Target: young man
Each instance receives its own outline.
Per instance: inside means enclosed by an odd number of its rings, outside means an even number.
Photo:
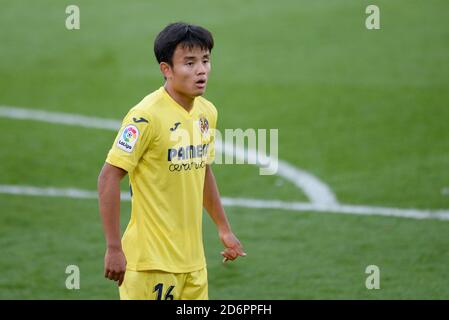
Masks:
[[[219,236],[225,248],[221,253],[225,261],[246,255],[241,244],[232,231],[221,203],[215,179],[210,166],[214,158],[214,131],[217,120],[217,109],[203,97],[211,67],[210,58],[213,42],[212,34],[202,27],[175,22],[162,30],[155,40],[154,51],[165,81],[164,86],[150,94],[128,112],[99,176],[98,183],[100,213],[102,218],[107,246],[104,263],[104,276],[119,283],[120,299],[208,299],[207,273],[202,238],[202,208],[205,208],[217,226]],[[129,173],[132,202],[131,219],[121,241],[120,236],[120,180]]]

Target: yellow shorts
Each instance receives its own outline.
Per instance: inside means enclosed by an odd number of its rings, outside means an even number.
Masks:
[[[208,290],[207,269],[204,268],[200,270],[188,273],[170,273],[158,270],[138,271],[134,271],[126,270],[124,280],[122,284],[119,288],[120,300],[208,300]]]

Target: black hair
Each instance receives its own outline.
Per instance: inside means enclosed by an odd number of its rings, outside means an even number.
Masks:
[[[210,53],[214,45],[212,34],[206,29],[202,27],[181,22],[178,22],[167,25],[157,36],[154,43],[154,52],[158,63],[165,62],[172,66],[172,59],[175,50],[179,44],[190,49],[197,47],[201,48],[203,50],[209,50]]]

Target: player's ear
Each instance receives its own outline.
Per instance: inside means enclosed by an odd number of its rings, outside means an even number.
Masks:
[[[169,64],[165,62],[161,62],[160,65],[160,69],[162,73],[163,74],[165,79],[171,79],[172,77],[172,70]]]

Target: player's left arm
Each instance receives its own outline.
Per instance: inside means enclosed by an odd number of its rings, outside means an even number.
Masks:
[[[217,225],[219,236],[225,247],[224,251],[220,253],[224,257],[223,261],[230,260],[234,260],[239,256],[246,256],[241,243],[232,231],[223,207],[221,201],[216,181],[211,168],[210,165],[206,165],[206,170],[203,197],[203,206],[207,211],[216,225]]]

